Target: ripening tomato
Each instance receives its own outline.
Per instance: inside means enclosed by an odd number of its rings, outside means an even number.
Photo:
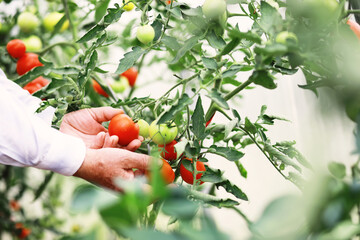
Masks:
[[[174,182],[175,178],[175,174],[171,167],[169,163],[163,159],[162,160],[162,165],[160,170],[160,174],[161,174],[163,181],[164,179],[165,184],[169,184],[173,182]],[[149,180],[151,180],[151,171],[146,171],[145,173]]]
[[[159,146],[161,153],[161,157],[169,161],[173,161],[177,159],[177,153],[175,147],[174,147],[177,142],[178,141],[174,140],[168,144],[164,146],[165,145],[159,145]]]
[[[43,65],[39,60],[38,55],[34,53],[26,53],[18,60],[16,69],[18,74],[21,75],[25,74],[26,73],[36,67],[43,66]]]
[[[49,84],[49,81],[41,76],[26,84],[23,88],[23,89],[28,91],[31,95],[32,94],[37,91]]]
[[[180,174],[182,178],[185,182],[189,184],[193,184],[194,179],[193,178],[193,173],[194,172],[190,171],[184,167],[183,162],[180,167]],[[203,162],[197,161],[196,164],[196,168],[198,172],[203,172],[197,174],[196,177],[197,180],[200,179],[203,174],[206,170],[206,169]],[[188,158],[185,158],[181,161],[189,161],[192,163],[193,160]],[[200,184],[202,184],[205,182],[200,181]]]
[[[97,81],[93,80],[92,79],[92,84],[95,91],[96,92],[101,95],[105,97],[109,97],[109,96],[103,89]]]
[[[109,132],[110,136],[114,135],[118,136],[119,140],[118,143],[123,146],[127,146],[130,142],[136,139],[138,139],[139,133],[139,128],[138,124],[134,123],[132,119],[128,116],[124,114],[119,114],[114,117],[111,120],[108,127]]]
[[[140,120],[136,123],[139,125],[139,135],[145,138],[147,138],[149,135],[149,125],[145,120],[141,119],[138,119]]]
[[[356,35],[359,40],[360,40],[360,25],[356,22],[349,19],[347,22],[347,23],[350,27],[350,28]]]
[[[114,81],[111,85],[111,89],[112,88],[114,92],[119,93],[123,93],[129,86],[128,80],[125,76],[124,78],[122,75],[118,81]]]
[[[171,142],[176,138],[178,131],[177,127],[176,127],[175,123],[174,123],[169,126],[167,124],[163,124],[157,125],[155,121],[153,121],[150,126],[149,129],[149,136],[152,140],[154,142],[159,145],[165,145]]]
[[[155,36],[155,32],[153,27],[150,25],[146,25],[138,27],[137,31],[136,36],[139,41],[144,44],[148,44],[148,43],[152,42]]]
[[[7,50],[11,57],[12,56],[14,58],[18,58],[22,57],[25,53],[26,52],[26,48],[25,44],[22,40],[18,39],[14,39],[10,41],[9,41],[6,47]]]
[[[21,239],[24,239],[28,237],[31,233],[31,229],[26,228],[22,228],[20,234],[17,236]]]
[[[138,74],[138,71],[133,67],[130,68],[121,74],[121,76],[123,76],[127,78],[130,86],[133,87],[134,87]]]
[[[135,7],[134,3],[129,1],[130,0],[125,0],[124,3],[123,9],[126,11],[130,11]]]
[[[53,32],[56,25],[64,16],[64,14],[62,13],[56,12],[52,12],[48,14],[47,14],[43,20],[43,25],[45,29],[49,32]],[[59,31],[62,32],[66,30],[69,26],[69,22],[70,21],[66,20],[65,21],[62,25]]]
[[[40,23],[39,20],[33,13],[29,12],[24,12],[20,14],[17,19],[17,23],[21,31],[24,32],[28,33],[32,32],[38,27]]]

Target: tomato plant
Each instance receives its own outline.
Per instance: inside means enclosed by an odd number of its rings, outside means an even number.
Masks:
[[[161,177],[165,184],[169,184],[174,182],[175,178],[175,174],[172,168],[168,162],[163,159],[162,158],[162,163],[160,167],[158,168],[160,168],[159,172]],[[148,176],[149,181],[152,181],[152,175],[151,170],[150,170],[146,172],[147,178]]]
[[[156,121],[154,121],[150,124],[149,131],[149,136],[153,142],[154,142],[159,145],[162,145],[167,144],[173,141],[176,137],[178,133],[178,130],[175,124],[171,124],[169,127],[167,124],[159,124],[161,125],[156,124]]]
[[[119,93],[123,93],[129,86],[128,79],[126,77],[122,77],[122,75],[118,81],[114,81],[111,85],[111,88],[115,91],[113,92]]]
[[[121,76],[122,76],[126,77],[130,86],[133,87],[135,86],[135,83],[138,75],[138,71],[133,67],[130,68],[121,74]]]
[[[180,168],[180,174],[182,178],[185,182],[189,184],[193,184],[194,182],[194,167],[191,168],[189,162],[193,164],[193,160],[188,158],[183,158],[182,161]],[[199,161],[196,161],[196,169],[198,173],[196,175],[196,180],[199,180],[203,174],[206,170],[204,163]],[[200,181],[200,184],[202,184],[205,182]],[[185,163],[187,166],[186,168],[184,165]],[[188,169],[190,168],[191,170]]]
[[[146,25],[138,27],[136,34],[137,39],[142,43],[144,44],[148,44],[148,43],[152,42],[155,36],[155,32],[152,26],[148,25]]]
[[[48,14],[47,14],[43,20],[43,25],[46,30],[50,32],[54,31],[56,25],[64,16],[64,14],[62,13],[56,12],[52,12]],[[66,30],[69,26],[69,21],[67,20],[64,21],[60,29],[60,32],[62,32]]]
[[[31,94],[32,94],[37,91],[41,89],[49,84],[49,81],[46,79],[40,76],[27,84],[22,88],[26,90]]]
[[[161,157],[169,161],[173,161],[177,159],[177,153],[174,145],[178,142],[175,140],[173,140],[173,141],[169,143],[164,146],[165,145],[159,145],[159,146],[161,153]]]
[[[14,39],[14,40],[9,41],[6,47],[7,50],[10,55],[14,58],[18,58],[22,57],[25,53],[26,49],[26,47],[23,41],[18,39]]]
[[[137,123],[139,126],[139,135],[145,138],[147,138],[149,135],[149,125],[145,120],[141,119],[139,119]]]
[[[108,96],[109,98],[109,96],[100,85],[97,81],[93,80],[92,81],[92,85],[95,91],[96,92],[101,95],[107,98]],[[116,86],[115,87],[116,89]]]
[[[29,52],[33,52],[40,51],[42,48],[42,43],[41,39],[37,36],[36,35],[32,35],[27,38],[23,39],[23,41],[26,47],[26,50]]]
[[[40,22],[36,15],[30,12],[24,12],[20,14],[17,19],[17,23],[20,28],[20,30],[27,33],[32,32],[38,28],[40,24]]]
[[[26,53],[20,58],[19,58],[16,66],[16,70],[19,75],[22,75],[33,69],[33,68],[43,66],[43,65],[39,60],[38,55],[34,53]]]
[[[134,3],[129,0],[125,0],[124,3],[123,9],[126,11],[130,11],[135,7]]]
[[[138,138],[139,134],[139,128],[138,124],[134,123],[130,117],[124,114],[119,114],[111,119],[110,123],[108,128],[110,136],[115,135],[119,137],[118,143],[123,146],[127,146],[130,142]]]

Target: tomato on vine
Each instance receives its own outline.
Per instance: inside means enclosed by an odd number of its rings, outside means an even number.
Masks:
[[[45,78],[41,76],[26,84],[23,88],[23,89],[28,91],[31,95],[32,94],[37,91],[41,89],[49,84],[49,80],[45,79]]]
[[[45,29],[49,32],[53,32],[56,25],[64,16],[64,14],[62,13],[56,12],[52,12],[48,14],[47,14],[43,20],[43,25]],[[69,26],[69,22],[70,21],[66,20],[65,21],[62,25],[59,31],[62,32],[66,30]]]
[[[138,74],[138,71],[133,67],[130,68],[121,74],[121,76],[122,76],[126,77],[128,81],[130,86],[133,87],[134,87]]]
[[[107,98],[110,96],[103,90],[103,89],[97,81],[93,80],[92,81],[92,85],[95,91],[96,92],[101,95]]]
[[[135,6],[133,2],[130,2],[130,0],[125,0],[124,3],[123,9],[126,11],[131,11]]]
[[[224,0],[205,0],[205,1],[202,7],[202,10],[205,17],[211,19],[219,17],[223,15],[226,11],[226,1]]]
[[[177,159],[177,153],[175,148],[175,144],[177,144],[177,142],[178,141],[174,140],[168,144],[164,145],[159,145],[159,146],[161,153],[160,152],[161,157],[169,161],[173,161]]]
[[[293,32],[284,31],[282,32],[281,32],[277,35],[275,40],[277,43],[286,44],[287,44],[288,41],[295,43],[299,42],[297,37]]]
[[[141,119],[138,119],[140,120],[136,123],[139,125],[139,135],[145,138],[147,138],[149,135],[149,125],[145,120]]]
[[[24,12],[20,14],[17,19],[17,23],[21,31],[24,32],[28,33],[32,32],[37,29],[40,24],[40,22],[38,18],[33,13],[29,12]]]
[[[109,124],[108,129],[110,136],[114,135],[118,136],[119,140],[118,143],[123,146],[124,146],[128,145],[132,140],[138,139],[139,133],[139,125],[133,122],[133,120],[128,116],[124,114],[119,114],[112,118]]]
[[[137,31],[136,36],[139,41],[144,44],[148,44],[148,43],[152,42],[155,36],[155,32],[153,27],[150,25],[146,25],[138,27]]]
[[[184,161],[190,161],[191,164],[193,161],[193,160],[188,158],[184,158],[182,161],[180,168],[180,174],[182,178],[185,182],[189,184],[193,184],[194,180],[193,175],[193,171],[189,171],[188,168],[187,170],[183,164]],[[196,164],[196,168],[198,172],[202,172],[196,175],[196,180],[199,180],[203,174],[206,170],[204,163],[200,161],[197,161]],[[205,182],[200,181],[200,184],[202,184]]]
[[[27,38],[23,39],[23,41],[26,47],[26,50],[29,52],[40,51],[42,48],[42,43],[41,39],[37,36],[36,35],[32,35]]]
[[[25,74],[26,73],[36,67],[43,66],[43,65],[39,60],[38,55],[34,53],[26,53],[18,60],[16,68],[18,74],[21,75]]]
[[[169,184],[174,182],[175,178],[175,174],[172,168],[168,162],[166,160],[162,159],[162,164],[160,168],[160,174],[162,178],[163,179],[165,184]],[[151,171],[146,171],[146,175],[151,182]]]
[[[22,40],[18,39],[14,39],[10,41],[9,41],[6,47],[7,50],[10,56],[11,56],[14,58],[18,58],[22,57],[25,53],[26,52],[26,48],[25,44]]]
[[[152,140],[154,142],[159,145],[163,145],[167,144],[171,142],[176,138],[178,131],[178,130],[175,124],[173,122],[171,125],[163,124],[158,125],[157,126],[156,121],[153,121],[150,126],[149,129],[149,136]]]
[[[129,86],[128,79],[125,77],[121,76],[119,80],[118,81],[114,81],[111,85],[111,88],[115,91],[113,92],[119,93],[123,93]]]

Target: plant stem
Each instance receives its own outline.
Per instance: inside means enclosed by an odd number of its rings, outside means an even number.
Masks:
[[[237,13],[228,13],[228,18],[232,17],[241,16],[247,16],[249,15]]]
[[[43,49],[39,52],[36,52],[37,54],[41,56],[45,54],[47,52],[53,48],[57,46],[68,46],[72,47],[77,50],[78,49],[76,45],[72,43],[68,42],[57,42],[59,43],[55,43]]]
[[[69,22],[70,28],[72,32],[73,37],[73,41],[76,42],[78,38],[77,34],[77,30],[74,25],[73,22],[72,17],[70,13],[68,5],[67,0],[62,0],[62,1],[64,8],[66,16]]]
[[[241,210],[234,206],[232,206],[228,208],[235,210],[238,214],[242,216],[246,222],[248,226],[252,225],[252,223],[248,218]]]

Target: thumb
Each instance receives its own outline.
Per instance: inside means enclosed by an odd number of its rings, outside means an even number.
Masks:
[[[98,108],[91,108],[90,111],[92,113],[93,117],[96,121],[100,123],[105,122],[110,120],[115,116],[119,114],[123,114],[124,112],[124,111],[120,109],[116,109],[111,107],[100,107]]]
[[[126,150],[122,150],[124,154],[123,156],[125,168],[129,168],[127,169],[134,168],[144,170],[148,169],[152,160],[152,157],[149,156],[144,154],[136,153]]]

